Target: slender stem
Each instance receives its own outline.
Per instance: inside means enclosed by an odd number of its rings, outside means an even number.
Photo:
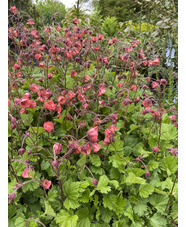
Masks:
[[[145,142],[144,144],[144,148],[147,142],[151,131],[153,127],[157,121],[156,119],[150,129]]]
[[[26,220],[26,227],[28,227],[28,221],[35,221],[42,225],[43,227],[47,227],[40,221],[32,218],[30,218]]]
[[[169,199],[165,210],[166,211],[168,207],[170,200],[172,196],[173,190],[176,183],[176,181],[178,177],[178,173],[177,171],[176,175],[173,185],[171,191]]]

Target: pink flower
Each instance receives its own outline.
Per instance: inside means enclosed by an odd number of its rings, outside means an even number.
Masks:
[[[32,25],[35,24],[33,19],[28,19],[27,22],[28,25]]]
[[[30,85],[30,90],[33,92],[37,92],[39,89],[39,85],[33,84]]]
[[[76,94],[72,91],[69,91],[67,95],[69,100],[73,99],[74,98]]]
[[[101,83],[99,86],[99,91],[98,95],[100,96],[106,92],[106,87],[105,83]]]
[[[117,42],[117,38],[113,37],[112,39],[113,43],[116,43]]]
[[[98,40],[98,38],[94,36],[92,38],[92,42],[97,42]]]
[[[39,67],[42,68],[46,67],[45,66],[45,64],[43,63],[39,63]]]
[[[13,69],[16,70],[20,69],[20,66],[18,64],[14,64]]]
[[[153,65],[159,65],[160,64],[160,60],[157,58],[155,58],[152,62]]]
[[[53,154],[55,151],[56,154],[60,154],[60,153],[62,149],[62,145],[59,143],[55,143],[53,146]]]
[[[74,24],[78,24],[79,22],[77,18],[76,17],[73,21]]]
[[[51,110],[55,110],[56,108],[56,104],[53,104],[55,103],[51,100],[47,101],[49,102],[45,102],[44,107],[47,109],[51,111]]]
[[[43,126],[45,130],[45,131],[49,133],[53,131],[54,127],[53,123],[51,122],[45,122]]]
[[[130,88],[130,90],[134,91],[138,90],[137,89],[136,85],[132,85]]]
[[[22,177],[25,178],[30,178],[29,173],[29,168],[25,168],[22,174]]]
[[[96,153],[100,150],[101,146],[101,145],[97,143],[93,143],[91,146],[93,147],[93,152]]]
[[[100,40],[104,40],[104,36],[102,34],[98,34],[98,39]]]
[[[86,144],[81,146],[81,151],[80,151],[83,155],[87,155],[91,153],[91,148],[89,144],[89,143]]]
[[[66,102],[66,98],[63,96],[59,96],[58,98],[58,102],[61,106],[62,105]]]
[[[28,98],[26,97],[22,97],[24,98],[21,98],[20,102],[20,106],[24,108],[26,108],[30,106],[31,102],[32,101]]]
[[[90,76],[84,76],[84,81],[85,83],[89,81],[90,80]]]
[[[45,188],[45,189],[49,189],[51,185],[51,181],[49,181],[46,179],[42,181],[42,183]]]
[[[85,102],[85,95],[83,95],[83,94],[79,92],[78,95],[78,100],[81,102]]]
[[[110,45],[114,44],[113,43],[113,40],[111,40],[107,43]]]
[[[147,98],[142,101],[143,106],[147,108],[151,106],[152,106],[152,101],[149,99]]]
[[[156,88],[159,84],[160,83],[154,82],[152,82],[152,88]]]
[[[12,6],[10,9],[11,12],[15,14],[17,13],[17,9],[16,6]]]
[[[36,53],[35,58],[40,61],[42,59],[42,55],[41,54],[37,54]]]
[[[70,74],[73,78],[74,77],[77,75],[77,72],[74,70],[72,70]]]
[[[122,82],[116,85],[118,86],[116,87],[120,88],[124,85],[123,84]]]
[[[170,115],[169,117],[173,123],[176,122],[176,116],[174,115]]]
[[[123,103],[124,106],[127,106],[132,103],[132,100],[131,100],[127,98],[125,98],[122,103]]]
[[[96,142],[98,139],[98,126],[96,126],[92,128],[87,132],[88,139],[92,142]]]
[[[157,147],[153,147],[153,152],[157,154],[159,150],[159,148]]]

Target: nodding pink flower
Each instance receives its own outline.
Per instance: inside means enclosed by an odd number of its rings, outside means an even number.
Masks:
[[[121,81],[118,85],[117,83],[117,87],[120,88],[124,85],[123,84]]]
[[[176,116],[174,115],[170,115],[169,117],[173,123],[176,122]]]
[[[41,54],[37,54],[36,53],[35,58],[40,61],[41,59],[42,61],[42,55]]]
[[[45,30],[47,33],[51,33],[51,28],[47,26],[45,29]]]
[[[58,98],[58,102],[61,106],[62,105],[66,102],[66,98],[63,96],[59,96]]]
[[[47,77],[48,79],[52,79],[53,78],[53,74],[52,73],[48,73]]]
[[[171,150],[171,153],[173,156],[177,156],[178,154],[178,150],[179,149],[175,148]]]
[[[73,78],[74,77],[77,75],[77,72],[74,70],[72,70],[70,74]]]
[[[138,41],[134,41],[132,47],[136,47],[139,43]]]
[[[89,104],[85,103],[84,106],[85,109],[89,109]]]
[[[152,88],[156,88],[159,84],[160,83],[154,82],[152,82]]]
[[[29,108],[34,109],[36,107],[37,103],[33,100],[32,99],[29,107]]]
[[[94,47],[92,48],[96,51],[100,51],[100,47]]]
[[[21,174],[23,178],[30,178],[29,173],[29,168],[25,168],[22,174]]]
[[[98,36],[99,41],[100,40],[104,40],[104,36],[103,35],[99,33]]]
[[[136,91],[137,89],[136,85],[132,85],[130,88],[131,91]]]
[[[103,106],[105,105],[105,100],[100,100],[99,103],[102,107]]]
[[[54,127],[53,123],[51,122],[45,122],[43,126],[45,130],[45,131],[49,133],[53,131]]]
[[[22,76],[22,72],[18,72],[15,74],[17,77],[21,77]]]
[[[89,81],[90,80],[90,76],[84,76],[84,81],[85,83]]]
[[[58,161],[56,160],[55,159],[52,163],[52,165],[54,169],[55,171],[58,165]]]
[[[85,102],[85,95],[83,95],[83,94],[79,92],[78,95],[78,100],[81,102]]]
[[[73,18],[73,23],[76,24],[80,23],[79,22],[77,18],[75,18],[74,20]]]
[[[10,99],[8,99],[8,107],[10,104]]]
[[[76,95],[73,91],[69,91],[67,95],[69,100],[73,99]]]
[[[8,201],[9,205],[11,202],[15,197],[15,193],[13,192],[14,193],[10,193],[8,197],[9,199],[9,203]]]
[[[167,84],[167,80],[165,79],[161,79],[160,82],[162,85],[166,85]]]
[[[106,92],[106,87],[105,83],[101,83],[99,86],[99,91],[98,95],[100,96]]]
[[[14,64],[13,69],[16,70],[20,69],[20,65],[16,64]]]
[[[92,42],[97,42],[98,40],[98,38],[94,36],[92,38]]]
[[[147,170],[145,173],[147,180],[149,178],[150,174]]]
[[[152,149],[154,153],[156,153],[157,154],[159,150],[159,148],[157,147],[153,147],[153,149]]]
[[[51,110],[55,110],[56,108],[56,104],[53,104],[55,103],[51,100],[47,101],[49,102],[45,102],[44,107],[47,109],[51,111]]]
[[[45,64],[43,63],[39,63],[39,67],[41,68],[45,68]]]
[[[24,98],[21,98],[20,102],[20,106],[24,108],[26,108],[30,106],[31,102],[32,101],[28,98],[26,97],[22,97]]]
[[[86,143],[86,144],[81,146],[81,150],[80,153],[84,154],[82,155],[87,155],[91,153],[91,148],[89,144],[90,143]]]
[[[55,143],[53,146],[53,154],[55,151],[56,154],[60,154],[60,153],[62,149],[62,145],[59,143]]]
[[[157,58],[155,58],[152,62],[153,65],[159,65],[160,64],[160,60]]]
[[[17,10],[16,6],[12,6],[10,9],[11,12],[15,14],[17,14]]]
[[[151,106],[152,106],[152,101],[149,99],[147,98],[142,101],[142,105],[147,108]]]
[[[115,123],[118,118],[118,115],[116,114],[110,114],[110,117],[113,123]]]
[[[113,40],[109,40],[108,44],[111,45],[113,44]]]
[[[91,146],[93,148],[93,152],[96,153],[100,150],[101,146],[100,144],[96,143],[92,143]]]
[[[132,100],[128,99],[129,98],[125,98],[122,103],[123,103],[124,106],[126,106],[132,103]]]
[[[35,24],[34,20],[32,19],[28,19],[27,22],[28,25],[32,25]]]
[[[56,26],[56,30],[59,32],[61,29],[61,27],[60,26]]]
[[[103,62],[107,64],[108,66],[108,57],[104,57],[103,60]]]
[[[27,114],[26,108],[21,108],[20,111],[20,113],[25,114]]]
[[[139,102],[140,101],[140,97],[139,96],[135,98],[134,101],[135,102]]]
[[[47,180],[48,179],[46,179],[42,181],[42,183],[45,188],[45,189],[49,189],[51,185],[52,182]]]
[[[35,93],[36,92],[39,90],[39,85],[33,84],[30,85],[30,90]]]
[[[144,66],[147,66],[148,62],[149,61],[145,60],[142,62]]]
[[[153,66],[153,61],[149,60],[148,62],[148,66],[151,67]]]
[[[72,149],[73,153],[76,154],[80,153],[81,152],[81,148],[75,140],[71,141],[69,141],[69,149]]]
[[[113,37],[112,39],[113,43],[116,43],[117,42],[117,38]]]
[[[126,47],[125,50],[126,53],[128,53],[132,51],[132,48],[130,47]]]
[[[88,139],[92,142],[96,142],[98,139],[98,126],[96,126],[92,128],[87,132]]]
[[[178,127],[178,122],[175,122],[174,125],[176,127]]]

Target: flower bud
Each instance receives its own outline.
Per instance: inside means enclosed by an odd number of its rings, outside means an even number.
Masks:
[[[150,174],[147,170],[145,173],[147,180],[149,178]]]
[[[97,186],[98,181],[96,181],[98,180],[94,178],[92,181],[93,185],[96,186]]]
[[[24,148],[20,148],[18,151],[19,154],[22,155],[25,153],[25,149]]]

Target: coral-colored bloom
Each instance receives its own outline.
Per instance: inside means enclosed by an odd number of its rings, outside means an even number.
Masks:
[[[134,91],[138,90],[137,89],[136,85],[132,85],[130,88],[130,90]]]
[[[60,153],[62,149],[62,145],[59,143],[55,143],[53,146],[53,154],[55,151],[56,154],[60,154]]]
[[[41,68],[45,68],[45,64],[43,63],[39,63],[39,67]]]
[[[49,189],[51,185],[52,182],[47,180],[46,178],[45,181],[44,179],[42,183],[45,188],[45,189]]]
[[[30,178],[29,173],[29,168],[25,168],[22,174],[21,174],[23,178]]]
[[[66,98],[63,96],[59,96],[58,98],[58,102],[61,106],[62,105],[66,102]]]
[[[36,102],[33,100],[32,99],[29,107],[29,108],[34,109],[36,106]]]
[[[153,152],[157,154],[159,150],[159,148],[157,147],[153,147]]]
[[[160,64],[160,60],[157,58],[155,58],[152,62],[153,65],[159,65]]]
[[[98,39],[100,40],[104,40],[104,36],[102,34],[98,34]]]
[[[152,82],[152,88],[156,88],[159,84],[160,83],[154,82]]]
[[[96,143],[92,143],[91,145],[93,148],[93,152],[96,153],[100,150],[101,146],[100,144]]]
[[[15,14],[17,13],[17,9],[16,6],[12,6],[10,9],[11,12]]]
[[[30,90],[33,92],[37,92],[39,89],[39,85],[33,84],[30,85]]]
[[[37,54],[36,53],[35,58],[40,61],[41,59],[42,61],[42,55],[41,54]]]
[[[107,43],[110,45],[114,44],[113,43],[113,40],[111,40]]]
[[[78,100],[81,102],[85,102],[85,95],[83,95],[83,94],[79,92],[78,95]]]
[[[96,126],[92,128],[87,132],[88,139],[92,142],[96,142],[98,139],[98,126]]]
[[[113,37],[112,39],[113,43],[116,43],[117,42],[117,38]]]
[[[27,22],[28,25],[32,25],[35,24],[33,19],[28,19]]]
[[[69,100],[73,99],[74,98],[76,94],[72,91],[69,91],[67,95]]]
[[[118,86],[116,87],[120,88],[124,85],[123,84],[122,82],[116,85]]]
[[[94,36],[92,38],[92,42],[97,42],[98,40],[98,38]]]
[[[174,115],[170,115],[169,117],[173,123],[176,122],[176,116]]]
[[[78,24],[79,22],[77,18],[76,17],[73,21],[74,24]]]
[[[98,95],[100,96],[106,92],[106,87],[105,83],[101,83],[99,86],[99,91]]]
[[[22,97],[24,98],[21,98],[20,102],[20,106],[24,108],[26,108],[30,106],[31,102],[32,101],[28,98],[26,97]]]
[[[51,110],[55,110],[56,108],[56,104],[53,104],[55,103],[51,100],[47,101],[49,102],[45,102],[44,107],[47,109],[51,111]]]
[[[91,148],[89,144],[89,143],[86,144],[81,146],[81,151],[80,151],[83,155],[87,155],[91,153]]]
[[[77,72],[74,70],[72,70],[70,74],[73,78],[74,77],[77,75]]]
[[[90,76],[84,76],[84,81],[85,83],[89,81],[90,80]]]
[[[13,69],[16,70],[20,69],[20,65],[16,64],[14,64]]]
[[[123,103],[124,106],[126,106],[132,103],[132,100],[128,99],[129,98],[125,98],[122,103]]]
[[[45,122],[43,126],[45,130],[45,131],[49,133],[53,131],[54,127],[53,123],[51,122]]]
[[[147,98],[142,101],[143,106],[147,108],[148,107],[152,106],[152,101],[149,99]]]

